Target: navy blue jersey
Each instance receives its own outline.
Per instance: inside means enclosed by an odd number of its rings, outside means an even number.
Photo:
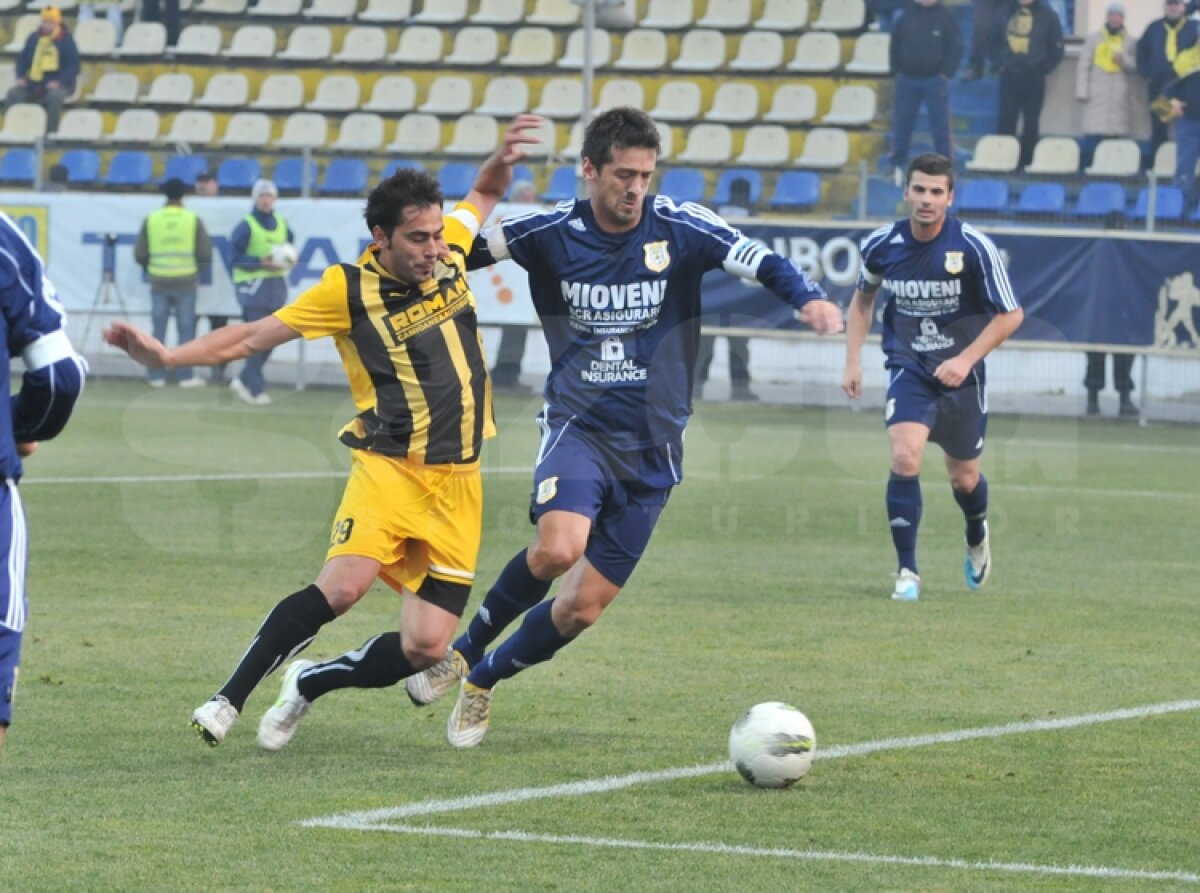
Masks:
[[[702,275],[717,268],[760,282],[797,308],[825,294],[795,267],[759,243],[749,239],[706,208],[688,202],[678,206],[665,196],[646,196],[640,225],[627,233],[605,233],[596,224],[588,200],[565,201],[554,208],[508,218],[478,239],[470,261],[473,267],[510,257],[528,272],[530,292],[548,343],[552,366],[544,393],[551,415],[571,417],[583,428],[602,433],[611,444],[628,449],[655,446],[679,436],[691,412],[692,378],[699,338]]]
[[[1017,311],[1019,307],[1000,254],[993,243],[983,234],[957,219],[949,216],[937,237],[925,243],[914,238],[908,218],[880,228],[863,240],[859,289],[864,291],[882,285],[886,301],[883,312],[882,345],[888,368],[899,367],[930,375],[944,361],[958,355],[973,342],[996,313]],[[983,361],[976,365],[977,381],[984,381]]]
[[[0,478],[19,479],[22,467],[15,444],[49,439],[61,431],[83,386],[86,364],[74,351],[64,331],[65,314],[52,285],[45,275],[42,259],[8,215],[0,213],[0,325],[8,352],[3,367],[4,394],[10,391],[8,359],[22,357],[26,366],[21,389],[10,398],[10,414],[0,413]]]

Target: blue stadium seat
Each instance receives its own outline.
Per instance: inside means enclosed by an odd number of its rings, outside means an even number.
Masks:
[[[573,200],[576,196],[577,184],[576,170],[574,165],[565,165],[557,168],[552,172],[546,189],[541,195],[542,200],[548,202],[557,202]]]
[[[1189,218],[1189,221],[1193,223],[1200,223],[1200,204],[1198,204],[1195,210]]]
[[[658,192],[668,197],[677,203],[688,202],[701,202],[704,198],[706,187],[704,174],[700,171],[686,168],[675,168],[667,171],[662,175]]]
[[[150,154],[140,151],[128,150],[117,153],[112,157],[107,174],[104,179],[104,186],[120,188],[137,188],[146,186],[152,182],[153,162]]]
[[[277,162],[272,173],[272,179],[281,193],[299,193],[303,191],[304,161],[302,157],[288,157]],[[310,160],[308,166],[308,187],[310,191],[317,186],[319,174],[319,166],[316,161]]]
[[[0,182],[33,186],[37,167],[37,158],[34,149],[18,148],[7,149],[0,161]]]
[[[249,191],[253,185],[261,176],[261,166],[255,158],[234,157],[223,160],[218,168],[217,177],[218,188],[223,192],[230,191]]]
[[[411,159],[395,159],[387,164],[384,169],[381,176],[381,180],[387,179],[402,169],[423,170],[424,168],[421,163]]]
[[[1156,198],[1155,219],[1178,223],[1184,217],[1185,203],[1185,198],[1181,190],[1173,186],[1158,186]],[[1143,221],[1147,218],[1150,193],[1149,187],[1144,187],[1139,192],[1136,199],[1134,208],[1129,215],[1131,219]]]
[[[208,170],[208,163],[206,157],[194,155],[172,155],[167,158],[163,175],[160,182],[165,182],[170,179],[177,178],[189,186],[193,186],[197,175]]]
[[[1062,215],[1066,209],[1066,189],[1061,183],[1031,183],[1024,188],[1014,208],[1015,213],[1019,216],[1026,215]]]
[[[1087,183],[1080,192],[1072,213],[1073,217],[1107,217],[1111,215],[1124,214],[1126,199],[1124,191],[1120,184],[1109,182]]]
[[[965,181],[955,190],[954,207],[959,211],[981,213],[1001,213],[1008,205],[1009,192],[1008,185],[1005,181],[993,179],[977,179]]]
[[[761,174],[756,170],[745,168],[734,168],[723,171],[719,177],[711,200],[711,204],[718,207],[723,205],[736,204],[731,194],[734,183],[740,180],[745,181],[748,186],[748,200],[751,207],[759,205],[762,195],[762,181]]]
[[[317,188],[319,194],[352,194],[361,195],[367,191],[369,179],[369,169],[366,161],[356,158],[334,158],[327,167],[323,178]]]
[[[442,165],[437,172],[437,177],[444,196],[451,202],[465,197],[471,190],[478,172],[478,166],[469,162],[449,162]]]
[[[68,171],[67,184],[74,186],[87,186],[94,185],[100,177],[100,158],[97,152],[89,149],[72,149],[63,153],[59,161]]]
[[[778,178],[774,192],[768,201],[768,205],[773,208],[782,207],[813,207],[820,202],[820,176],[813,171],[785,171]]]

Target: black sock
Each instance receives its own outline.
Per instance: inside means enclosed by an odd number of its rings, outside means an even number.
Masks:
[[[308,645],[323,625],[333,620],[336,616],[320,589],[314,584],[281,600],[266,618],[233,673],[217,694],[223,696],[240,712],[251,692],[268,675]]]
[[[310,702],[333,690],[344,688],[381,688],[391,686],[416,672],[403,653],[401,636],[400,632],[389,632],[375,636],[359,648],[305,670],[297,680],[298,690]]]

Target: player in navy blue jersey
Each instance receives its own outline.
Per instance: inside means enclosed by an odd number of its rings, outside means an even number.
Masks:
[[[790,262],[744,236],[704,207],[648,194],[659,152],[658,129],[642,111],[617,107],[595,118],[585,132],[581,156],[590,197],[507,219],[477,239],[469,263],[477,267],[510,257],[528,272],[531,295],[550,349],[551,369],[544,391],[545,405],[537,420],[543,434],[535,465],[531,515],[537,529],[532,544],[509,561],[470,624],[443,661],[407,682],[408,693],[416,704],[431,703],[462,679],[458,701],[449,720],[448,738],[457,747],[475,746],[487,731],[493,687],[500,681],[547,659],[593,624],[625,585],[640,558],[673,486],[682,480],[682,434],[692,409],[693,369],[698,349],[702,274],[718,268],[761,283],[793,306],[801,319],[822,334],[842,330],[841,311]],[[523,625],[493,653],[485,652],[505,627],[524,612]],[[563,578],[554,600],[544,601],[554,579]]]
[[[977,589],[987,581],[992,566],[987,525],[988,487],[979,465],[988,421],[984,358],[1018,328],[1024,316],[996,247],[985,235],[946,213],[953,201],[953,165],[940,154],[921,154],[909,164],[905,195],[910,217],[876,230],[863,241],[861,274],[848,314],[843,389],[853,399],[862,395],[861,349],[870,327],[873,304],[881,285],[886,296],[883,314],[882,345],[889,377],[885,414],[891,449],[891,470],[886,497],[889,523],[898,558],[898,572],[892,598],[911,602],[920,596],[920,580],[915,546],[923,506],[919,476],[924,447],[929,439],[942,447],[954,495],[966,518],[966,557],[964,571],[968,588]]]
[[[64,330],[66,316],[46,275],[41,258],[10,217],[0,212],[0,311],[7,351],[2,364],[4,393],[10,393],[9,360],[22,357],[25,367],[20,389],[10,397],[10,415],[0,414],[0,475],[5,481],[0,493],[0,704],[0,748],[10,725],[22,636],[27,614],[25,583],[27,544],[24,514],[17,486],[23,472],[22,458],[31,454],[40,442],[54,437],[63,429],[82,390],[87,369],[85,361],[76,354]]]

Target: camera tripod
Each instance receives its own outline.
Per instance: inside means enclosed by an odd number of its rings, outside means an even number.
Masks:
[[[112,271],[106,270],[102,274],[100,282],[97,287],[87,323],[84,329],[80,343],[80,349],[86,351],[90,334],[98,314],[105,313],[125,318],[129,316],[128,309],[119,286]]]

